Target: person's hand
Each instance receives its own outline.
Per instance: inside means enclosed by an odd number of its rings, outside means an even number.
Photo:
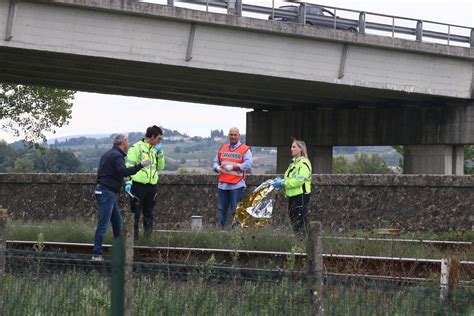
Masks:
[[[151,164],[151,160],[142,160],[140,164],[143,166],[141,167],[145,167]]]
[[[233,170],[233,165],[227,164],[228,165],[224,165],[223,168],[225,171],[229,172]]]
[[[283,187],[284,187],[284,180],[282,180],[282,179],[278,177],[274,179],[272,185],[274,188],[279,189]]]
[[[162,144],[160,143],[156,145],[155,144],[154,149],[157,155],[161,154],[162,152]]]
[[[125,192],[127,193],[131,193],[132,184],[130,183],[126,183],[126,184],[124,188]]]
[[[223,171],[221,167],[222,166],[216,166],[218,167],[214,168],[214,171],[217,173],[221,173]]]

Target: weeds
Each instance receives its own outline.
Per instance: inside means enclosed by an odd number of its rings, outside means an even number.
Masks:
[[[44,242],[44,238],[43,233],[39,233],[38,235],[36,244],[33,247],[33,249],[37,252],[41,252],[43,251],[45,247]]]
[[[149,241],[140,240],[139,245],[205,248],[236,249],[273,251],[282,251],[289,252],[295,246],[304,249],[304,244],[294,238],[289,230],[269,228],[253,229],[225,231],[210,230],[199,232],[184,231],[178,232],[155,232]],[[459,249],[447,249],[428,244],[405,243],[386,241],[350,240],[338,240],[323,238],[323,248],[325,253],[357,255],[405,257],[440,259],[445,256],[456,255],[462,260],[474,260],[474,247]],[[8,239],[25,240],[37,240],[40,233],[43,234],[43,240],[54,241],[86,243],[92,243],[96,223],[80,223],[73,221],[63,221],[51,223],[32,223],[8,222]],[[474,231],[469,232],[465,231],[434,234],[417,234],[407,233],[396,238],[419,239],[429,239],[470,241],[474,240]],[[352,237],[381,237],[367,232],[353,232],[355,233],[341,235]],[[105,243],[112,243],[111,229],[106,236]],[[234,260],[238,258],[239,253],[235,252]]]
[[[162,274],[149,275],[150,271],[142,270],[137,272],[135,279],[133,305],[132,310],[135,315],[302,315],[308,313],[308,300],[305,282],[288,278],[283,281],[247,280],[240,279],[240,283],[223,281],[208,283],[199,278],[192,278],[187,281],[172,280]],[[109,278],[96,276],[89,278],[86,274],[71,273],[46,275],[41,279],[34,280],[26,274],[7,274],[5,280],[5,315],[105,315],[109,313],[110,305]],[[333,280],[326,284],[323,302],[328,315],[403,315],[434,314],[471,315],[474,311],[472,304],[472,293],[467,290],[454,292],[448,302],[440,301],[438,291],[428,287],[382,285],[373,283],[357,285],[346,284]]]

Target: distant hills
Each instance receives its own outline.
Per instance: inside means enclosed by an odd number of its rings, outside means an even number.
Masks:
[[[166,158],[166,172],[184,172],[207,173],[211,172],[212,161],[219,147],[227,141],[227,137],[222,130],[210,130],[209,137],[191,136],[173,129],[163,128],[164,135],[163,146]],[[83,172],[92,172],[96,170],[101,155],[111,147],[114,134],[107,134],[90,134],[74,135],[50,139],[44,146],[51,149],[65,151],[73,154],[80,162],[80,167]],[[398,166],[401,156],[391,146],[367,147],[345,147],[334,147],[334,156],[342,156],[351,161],[357,153],[377,154],[390,166]],[[259,147],[253,146],[252,150],[255,157],[253,171],[257,173],[274,173],[276,164],[276,150],[272,147]],[[122,132],[128,135],[130,145],[145,137],[143,132]],[[26,147],[22,140],[8,145],[12,148],[19,150]],[[245,135],[241,135],[241,141],[245,143]]]

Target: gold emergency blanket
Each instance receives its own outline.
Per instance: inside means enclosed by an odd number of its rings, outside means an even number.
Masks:
[[[262,227],[271,224],[273,207],[274,202],[269,194],[275,189],[272,185],[273,180],[266,180],[251,193],[246,196],[243,201],[238,204],[236,208],[236,213],[233,220],[233,225],[240,224],[241,228],[252,227]]]

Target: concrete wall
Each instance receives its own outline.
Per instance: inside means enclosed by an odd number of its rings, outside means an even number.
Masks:
[[[432,231],[471,230],[474,224],[474,176],[392,176],[370,175],[358,176],[336,175],[315,175],[312,180],[315,188],[311,202],[311,219],[322,219],[324,226],[331,231],[366,230],[377,228],[399,227],[407,231]],[[8,209],[12,219],[37,220],[55,220],[69,218],[94,221],[97,212],[93,192],[96,177],[92,174],[0,174],[0,206]],[[176,227],[175,223],[181,223],[180,227],[186,226],[191,215],[202,215],[206,225],[215,225],[216,203],[216,177],[203,175],[161,175],[158,196],[158,204],[156,210],[157,227],[170,228]],[[288,225],[286,210],[286,200],[278,194],[274,211],[274,225]],[[247,179],[251,189],[270,176],[251,176]]]

